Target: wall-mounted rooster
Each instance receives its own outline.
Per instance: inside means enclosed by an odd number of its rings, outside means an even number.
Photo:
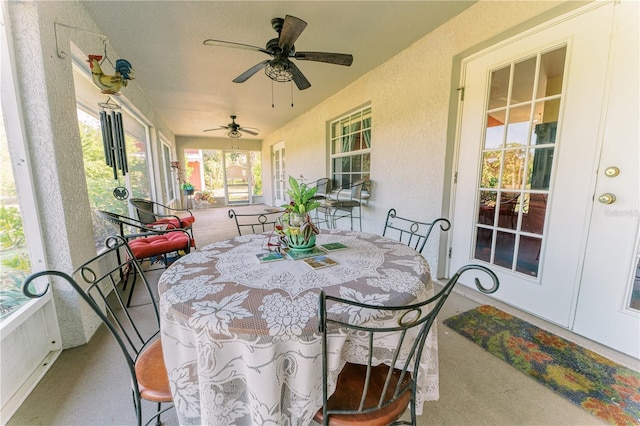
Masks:
[[[100,63],[102,59],[102,55],[89,55],[88,60],[91,70],[93,81],[96,86],[101,89],[102,93],[107,94],[117,94],[122,87],[126,87],[129,80],[132,80],[134,71],[132,66],[126,59],[120,59],[116,60],[115,71],[115,75],[105,75],[101,68]]]

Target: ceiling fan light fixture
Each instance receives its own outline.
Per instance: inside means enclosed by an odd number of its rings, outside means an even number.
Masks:
[[[231,138],[236,139],[242,137],[241,132],[237,131],[239,130],[231,129],[227,134],[228,137]]]
[[[265,67],[265,73],[268,77],[274,81],[279,82],[288,82],[293,79],[293,75],[289,68],[288,64],[284,62],[279,62],[281,63],[269,64]]]

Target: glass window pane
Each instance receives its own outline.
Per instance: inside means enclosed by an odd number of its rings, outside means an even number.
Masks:
[[[333,160],[333,167],[334,174],[338,174],[342,172],[343,171],[341,166],[342,166],[341,158],[338,158]]]
[[[363,162],[362,171],[365,172],[370,172],[371,168],[370,154],[365,154],[361,157],[363,157]]]
[[[534,126],[532,136],[532,145],[548,144],[552,144],[556,142],[557,125],[559,117],[560,99],[555,99],[536,103],[534,115]]]
[[[476,241],[474,253],[474,258],[480,260],[487,262],[491,262],[491,248],[492,244],[493,232],[491,229],[479,228],[478,226],[477,230]]]
[[[515,64],[514,68],[513,85],[510,104],[514,104],[529,101],[533,98],[533,86],[536,68],[536,56],[529,59]]]
[[[516,265],[516,271],[531,276],[536,277],[538,274],[539,260],[541,249],[541,239],[527,236],[521,236],[520,239],[518,253],[518,257]]]
[[[21,283],[31,272],[31,266],[17,194],[11,164],[7,138],[5,134],[4,123],[4,117],[0,115],[0,162],[2,166],[0,170],[0,275],[0,321],[7,317],[30,299],[23,295],[21,288]]]
[[[341,160],[342,166],[341,168],[343,172],[350,172],[351,170],[351,157],[342,157]]]
[[[511,269],[513,263],[515,243],[515,234],[503,232],[497,232],[496,238],[496,242],[494,262],[496,265]]]
[[[495,207],[497,203],[497,192],[493,191],[480,191],[480,202],[478,214],[478,223],[493,226],[495,219]]]
[[[549,190],[550,186],[550,181],[553,163],[554,154],[555,150],[552,146],[551,148],[540,148],[530,150],[529,169],[527,179],[527,188],[539,190]]]
[[[358,172],[362,171],[362,155],[352,156],[352,171],[354,172]]]
[[[498,185],[501,163],[501,151],[488,151],[483,153],[481,185],[482,188],[496,188]]]
[[[527,150],[523,149],[504,150],[504,161],[501,183],[501,188],[512,189],[519,189],[522,187],[524,178],[525,159],[527,154]]]
[[[547,194],[527,194],[527,201],[523,209],[521,229],[523,231],[543,235],[544,223],[547,206]]]
[[[560,94],[562,89],[566,50],[566,46],[559,49],[541,55],[540,67],[537,91],[536,98],[538,98]]]
[[[500,194],[498,222],[498,226],[502,228],[511,229],[515,230],[517,226],[519,207],[520,193],[514,192],[504,192]]]
[[[484,149],[494,149],[503,146],[503,142],[506,116],[506,110],[500,110],[487,114],[487,127],[485,131],[485,138]]]
[[[493,109],[506,106],[509,85],[510,69],[510,65],[492,72],[491,76],[488,109]]]
[[[510,147],[519,146],[526,146],[528,142],[529,127],[530,121],[530,112],[531,110],[530,105],[527,105],[511,109],[509,115],[509,123],[507,129],[506,146]]]

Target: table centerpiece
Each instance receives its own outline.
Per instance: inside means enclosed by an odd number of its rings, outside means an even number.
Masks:
[[[320,206],[319,202],[313,199],[317,191],[317,187],[310,188],[304,182],[299,182],[294,177],[289,176],[289,188],[287,192],[291,200],[290,203],[280,206],[285,209],[285,213],[280,217],[280,222],[276,227],[276,231],[281,237],[281,241],[290,249],[296,251],[304,251],[309,250],[315,246],[316,236],[319,232],[319,228],[312,222],[309,212]]]

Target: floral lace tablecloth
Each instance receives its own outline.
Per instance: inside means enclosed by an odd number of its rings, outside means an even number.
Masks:
[[[213,244],[179,259],[163,273],[159,281],[162,346],[178,417],[181,425],[309,425],[314,414],[322,405],[322,371],[321,340],[318,331],[318,301],[321,288],[329,294],[373,304],[402,305],[434,295],[428,263],[414,250],[393,240],[367,233],[324,229],[317,237],[317,245],[333,242],[343,243],[348,248],[327,254],[337,265],[315,270],[301,260],[283,260],[261,264],[255,255],[267,251],[268,234],[252,234]],[[426,342],[418,384],[418,413],[424,401],[438,399],[438,363],[435,323]],[[345,362],[359,362],[358,342],[353,336],[338,335],[329,337],[331,374],[330,387]],[[368,324],[376,319],[363,318]]]

